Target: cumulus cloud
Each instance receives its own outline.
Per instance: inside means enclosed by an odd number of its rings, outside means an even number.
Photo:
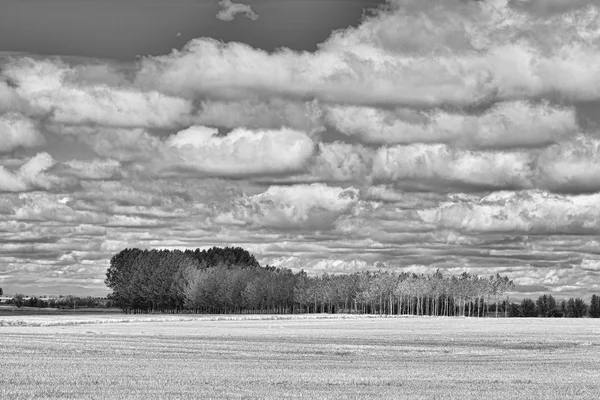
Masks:
[[[166,145],[176,150],[178,155],[184,160],[186,166],[197,170],[207,175],[220,176],[243,176],[261,174],[275,174],[284,172],[297,171],[303,168],[307,161],[314,151],[314,143],[305,133],[288,129],[251,131],[241,128],[233,130],[225,136],[218,136],[218,129],[201,126],[195,126],[181,131],[167,139]]]
[[[4,115],[0,115],[0,153],[4,152],[8,152],[21,147],[32,147],[41,145],[45,143],[44,137],[39,131],[35,123],[29,119],[25,118],[18,114],[6,114]]]
[[[272,186],[262,194],[240,198],[232,212],[218,217],[216,221],[247,224],[258,226],[285,229],[301,228],[312,229],[331,229],[336,219],[341,215],[351,211],[358,201],[358,189],[351,187],[345,189],[340,187],[332,187],[322,184],[315,183],[310,185]]]
[[[14,88],[10,86],[5,82],[4,83],[2,74],[0,74],[0,113],[16,112],[23,111],[27,110],[27,105],[25,101],[15,92]]]
[[[597,233],[600,229],[600,194],[569,196],[556,195],[541,191],[520,191],[518,192],[496,192],[482,198],[477,202],[447,202],[434,209],[424,210],[419,213],[425,222],[435,224],[440,228],[446,228],[469,231],[482,232],[527,233],[538,234],[590,234]]]
[[[154,91],[145,91],[119,83],[117,86],[113,86],[111,81],[119,81],[118,76],[111,80],[109,72],[95,77],[96,82],[82,73],[80,68],[73,67],[59,60],[39,59],[22,57],[11,60],[3,66],[2,75],[10,79],[15,86],[14,91],[23,99],[39,114],[50,115],[50,121],[65,124],[95,124],[120,127],[176,127],[184,124],[192,111],[192,104],[187,100]]]
[[[66,223],[83,224],[102,224],[106,222],[106,218],[102,215],[87,211],[78,211],[71,208],[69,202],[60,201],[65,197],[57,195],[41,192],[19,194],[19,198],[23,204],[15,209],[14,214],[16,220],[31,221],[57,221]]]
[[[581,135],[571,140],[550,147],[541,152],[537,158],[535,164],[536,168],[535,173],[538,186],[556,191],[581,193],[582,192],[595,192],[600,191],[600,140]]]
[[[248,18],[252,20],[257,20],[260,16],[254,12],[250,6],[245,4],[239,3],[235,3],[230,0],[220,0],[218,4],[221,8],[218,13],[217,16],[218,19],[229,22],[234,20],[237,14],[242,13]]]
[[[33,190],[37,188],[42,189],[50,189],[61,180],[44,172],[56,163],[48,153],[42,152],[33,157],[25,162],[19,169],[14,172],[6,169],[0,165],[0,192],[21,192]]]
[[[325,259],[313,259],[306,257],[291,256],[293,257],[282,257],[268,258],[268,264],[280,268],[289,268],[296,271],[303,270],[308,270],[313,274],[332,273],[339,274],[350,273],[359,270],[363,271],[370,270],[374,270],[380,267],[364,260],[331,258]]]
[[[489,150],[466,150],[459,146],[418,144],[383,147],[376,151],[373,161],[372,177],[376,181],[392,183],[409,189],[440,190],[471,190],[540,189],[558,192],[585,193],[600,191],[600,166],[599,160],[600,140],[579,134],[570,139],[539,149],[521,149],[497,151]]]
[[[545,103],[535,105],[527,102],[499,103],[479,115],[454,114],[438,110],[434,111],[419,111],[403,109],[390,111],[375,108],[338,106],[329,107],[326,120],[340,131],[351,136],[358,136],[363,142],[381,144],[440,143],[454,144],[458,146],[482,148],[538,147],[555,143],[578,132],[578,127],[574,108],[555,107]]]
[[[373,176],[375,180],[393,182],[411,187],[429,190],[459,188],[480,190],[485,189],[522,188],[528,188],[532,186],[529,154],[522,152],[506,152],[472,151],[456,149],[445,145],[429,145],[415,144],[413,145],[388,147],[380,148],[375,155],[373,166]]]
[[[137,80],[140,85],[190,97],[201,94],[224,98],[244,98],[257,94],[291,97],[298,99],[317,98],[322,101],[358,105],[408,107],[470,106],[500,101],[510,101],[548,96],[573,101],[594,100],[600,97],[599,54],[596,50],[596,40],[600,34],[587,12],[598,13],[598,9],[579,9],[568,15],[557,15],[550,31],[542,22],[533,20],[525,14],[516,13],[506,0],[486,2],[436,1],[426,2],[412,0],[404,1],[353,29],[346,30],[333,36],[314,53],[298,53],[283,49],[271,54],[240,43],[224,43],[205,38],[192,40],[181,50],[166,56],[144,58]],[[403,27],[412,34],[395,32]]]

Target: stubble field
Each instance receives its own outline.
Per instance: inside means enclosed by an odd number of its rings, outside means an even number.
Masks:
[[[600,392],[600,321],[591,319],[511,319],[419,318],[314,317],[238,316],[164,316],[86,315],[77,317],[53,316],[0,317],[0,397],[4,399],[72,398],[81,399],[276,398],[416,398],[439,399],[597,399]]]

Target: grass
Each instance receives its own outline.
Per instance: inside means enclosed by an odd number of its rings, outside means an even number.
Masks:
[[[0,317],[0,380],[0,398],[13,399],[62,398],[122,399],[233,398],[329,398],[528,399],[598,399],[600,383],[597,377],[600,366],[600,320],[587,319],[370,318],[349,316],[128,316],[115,315]]]

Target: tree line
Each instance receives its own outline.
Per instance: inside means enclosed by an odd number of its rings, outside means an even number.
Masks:
[[[600,318],[600,297],[593,294],[589,305],[581,298],[571,298],[557,302],[555,298],[551,295],[541,295],[535,302],[529,298],[524,299],[520,303],[510,303],[508,314],[511,317],[534,317],[557,318],[563,317],[570,318],[580,318],[588,316],[592,318]]]
[[[14,305],[19,308],[21,307],[42,308],[76,309],[79,308],[113,308],[113,302],[106,298],[91,297],[63,296],[56,298],[43,298],[35,296],[28,297],[23,294],[19,293],[6,301],[6,305]]]
[[[491,314],[508,316],[507,293],[514,288],[514,283],[505,276],[498,275],[485,277],[464,273],[459,276],[445,276],[439,271],[433,274],[400,273],[385,271],[366,271],[343,275],[323,274],[319,276],[309,276],[303,271],[296,273],[284,268],[262,267],[250,253],[239,247],[213,248],[206,250],[155,250],[125,249],[111,258],[105,282],[112,291],[110,298],[115,306],[132,313],[192,311],[199,313],[333,313],[342,312],[398,315],[472,316],[479,317]]]

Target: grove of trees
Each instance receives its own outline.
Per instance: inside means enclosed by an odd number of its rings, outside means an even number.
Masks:
[[[520,304],[510,304],[508,316],[512,317],[554,317],[581,318],[587,316],[594,318],[600,318],[600,298],[596,295],[592,296],[590,306],[582,298],[571,298],[567,300],[562,300],[559,304],[552,295],[541,295],[535,302],[531,299],[527,298],[523,299]]]
[[[320,276],[309,276],[303,271],[294,274],[291,270],[267,266],[262,268],[254,257],[240,247],[214,248],[207,250],[155,250],[125,249],[112,257],[105,282],[112,291],[110,298],[116,306],[127,312],[141,313],[154,312],[176,312],[187,311],[207,313],[330,313],[338,312],[451,316],[487,316],[491,310],[496,317],[502,304],[504,315],[508,313],[506,293],[514,287],[513,281],[499,275],[484,277],[464,273],[459,276],[445,276],[440,272],[419,275],[405,272],[367,271],[344,275],[324,274]]]

